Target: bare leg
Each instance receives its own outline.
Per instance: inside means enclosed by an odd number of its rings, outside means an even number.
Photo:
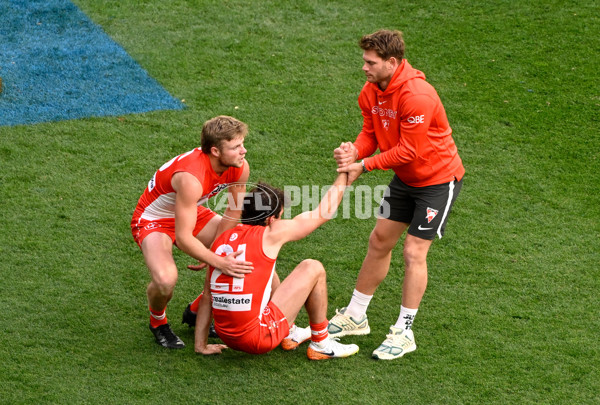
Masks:
[[[356,284],[356,289],[362,293],[368,295],[373,295],[379,285],[385,278],[389,270],[392,250],[408,226],[408,224],[385,219],[379,218],[370,236],[368,251],[359,273]]]
[[[428,277],[427,268],[427,254],[432,242],[431,240],[425,240],[411,235],[407,235],[404,247],[405,271],[405,276],[403,286],[402,305],[407,308],[417,309],[419,306],[427,286]]]
[[[271,298],[270,296],[271,300],[275,292],[280,285],[281,284],[280,279],[277,273],[275,272],[273,276],[273,279],[271,285]]]
[[[195,237],[202,242],[207,248],[210,248],[213,242],[217,235],[216,234],[219,225],[221,221],[221,216],[217,215],[210,220],[201,230]]]
[[[147,289],[148,304],[152,309],[159,310],[166,307],[173,295],[173,292],[178,276],[177,268],[172,255],[172,242],[169,236],[163,233],[155,232],[146,237],[142,244],[142,250],[146,264],[150,272],[151,281]]]
[[[307,259],[300,263],[292,272],[289,276],[284,279],[274,293],[271,301],[284,313],[290,325],[294,322],[301,308],[305,305],[311,323],[318,323],[326,321],[327,305],[327,298],[326,275],[325,270],[322,264],[315,260]]]

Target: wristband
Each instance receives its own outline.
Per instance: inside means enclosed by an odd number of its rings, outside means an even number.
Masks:
[[[362,167],[362,171],[363,173],[367,173],[369,171],[366,168],[364,158],[361,162]]]

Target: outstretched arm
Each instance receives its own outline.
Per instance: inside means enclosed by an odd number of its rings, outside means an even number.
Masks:
[[[299,240],[305,237],[333,217],[343,198],[344,192],[348,184],[348,177],[346,173],[339,173],[335,181],[324,196],[316,209],[304,212],[289,220],[279,220],[270,225],[268,233],[265,233],[265,252],[275,253],[276,254],[283,244],[290,241]]]
[[[348,184],[351,184],[366,170],[364,164],[364,161],[352,163],[342,167],[338,167],[337,172],[340,173],[346,173],[348,176]]]

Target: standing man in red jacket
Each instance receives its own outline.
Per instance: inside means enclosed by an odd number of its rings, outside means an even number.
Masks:
[[[405,268],[400,314],[383,343],[372,353],[375,359],[394,359],[416,350],[412,325],[427,285],[427,254],[434,238],[443,236],[450,210],[461,188],[465,171],[456,147],[444,108],[435,89],[426,81],[423,73],[413,68],[404,58],[405,44],[400,31],[381,30],[361,38],[359,45],[363,50],[364,70],[367,80],[358,98],[363,117],[363,127],[355,142],[344,142],[334,152],[339,172],[348,172],[350,183],[362,174],[375,170],[393,170],[395,174],[382,200],[376,224],[370,236],[368,250],[357,279],[356,286],[348,306],[338,311],[330,321],[328,329],[331,336],[362,335],[370,333],[366,312],[372,296],[387,274],[390,266],[392,250],[402,235],[407,231],[403,252]],[[380,154],[371,156],[379,148]]]

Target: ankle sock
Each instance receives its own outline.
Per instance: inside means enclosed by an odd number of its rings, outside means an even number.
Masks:
[[[399,329],[408,330],[412,329],[412,325],[415,317],[417,313],[418,309],[412,309],[401,306],[400,314],[394,327]]]
[[[347,308],[346,309],[345,314],[357,320],[361,318],[365,315],[370,302],[373,296],[364,294],[355,289],[353,292],[351,300]]]
[[[311,333],[311,341],[314,342],[320,342],[324,340],[328,337],[328,320],[326,320],[322,322],[317,324],[310,323]]]
[[[166,315],[166,307],[161,310],[157,311],[149,307],[150,315],[150,324],[152,328],[157,328],[157,327],[168,323],[168,321]]]

